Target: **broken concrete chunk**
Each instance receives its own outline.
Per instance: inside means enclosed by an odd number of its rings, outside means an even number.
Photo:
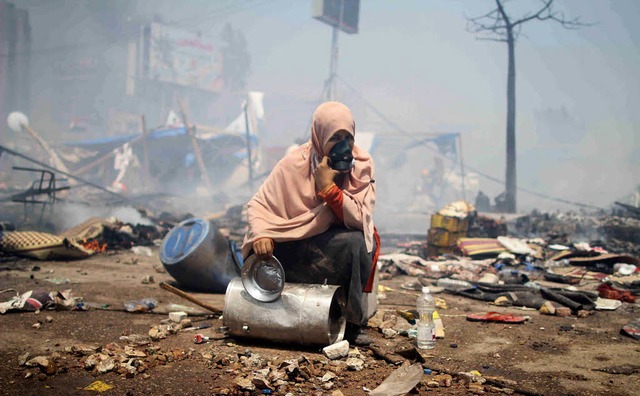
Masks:
[[[157,340],[162,339],[166,338],[168,333],[165,326],[155,326],[150,329],[148,334],[150,338],[154,341],[159,341]]]
[[[254,375],[252,382],[255,387],[262,390],[264,389],[268,389],[271,391],[275,390],[274,389],[269,382],[264,376],[260,375]]]
[[[322,388],[326,390],[327,390],[331,389],[334,385],[334,383],[332,382],[324,382],[326,383],[322,384]]]
[[[24,366],[29,358],[30,356],[29,351],[18,357],[18,362],[20,366]]]
[[[323,352],[327,358],[333,360],[342,358],[347,356],[349,352],[349,343],[346,339],[337,343],[328,346],[323,348]]]
[[[547,301],[540,307],[539,311],[543,314],[551,315],[555,315],[556,311],[556,309],[552,302],[551,301]]]
[[[432,380],[427,382],[427,387],[432,388],[438,388],[439,386],[439,382],[437,381]]]
[[[39,367],[41,372],[47,375],[54,375],[57,371],[57,366],[54,361],[54,360],[48,357],[44,356],[38,356],[28,360],[25,364],[29,367]]]
[[[361,371],[364,367],[364,361],[358,358],[348,358],[346,362],[347,364],[348,369],[355,371]]]
[[[252,381],[248,378],[244,377],[239,377],[234,380],[234,382],[239,389],[244,390],[248,390],[250,391],[255,390],[255,386]]]
[[[399,334],[398,331],[397,331],[392,328],[384,328],[382,331],[382,333],[385,339],[390,339],[394,338]]]
[[[130,346],[125,346],[124,349],[125,354],[129,357],[146,357],[146,354],[142,351],[137,350],[134,348]]]
[[[323,375],[322,380],[323,382],[327,382],[333,379],[337,376],[336,374],[330,371],[328,371]]]
[[[176,311],[178,312],[170,312],[169,315],[169,320],[175,323],[180,323],[182,320],[187,318],[188,316],[189,315],[185,312],[181,311]]]
[[[71,346],[65,347],[65,352],[79,356],[87,356],[92,354],[98,351],[101,348],[98,346],[82,344],[77,344]]]
[[[556,316],[564,317],[568,317],[571,316],[571,309],[567,307],[558,307],[560,308],[556,308],[556,313],[555,311]]]
[[[107,357],[107,358],[97,363],[96,368],[97,372],[103,374],[113,370],[115,367],[116,363],[114,359],[110,357]]]
[[[450,387],[452,384],[452,376],[448,374],[440,374],[438,375],[434,375],[433,378],[434,381],[437,381],[440,387]]]

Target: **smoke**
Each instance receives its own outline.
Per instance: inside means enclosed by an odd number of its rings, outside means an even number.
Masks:
[[[57,231],[63,231],[79,224],[89,218],[93,217],[106,218],[104,219],[114,218],[125,223],[147,225],[153,225],[151,220],[142,216],[139,211],[132,207],[122,206],[115,207],[101,206],[90,206],[72,203],[64,203],[60,204],[56,204],[54,213],[51,220]]]
[[[140,115],[145,114],[148,131],[165,123],[169,110],[178,111],[176,98],[183,99],[190,122],[222,129],[239,114],[244,89],[217,95],[147,80],[136,74],[144,67],[132,53],[141,48],[139,25],[154,21],[202,35],[202,42],[224,47],[221,31],[228,22],[246,37],[246,48],[238,43],[235,54],[250,55],[251,65],[245,89],[265,91],[265,122],[258,130],[261,141],[263,173],[279,159],[267,154],[280,153],[298,137],[308,135],[309,120],[328,71],[330,29],[310,17],[309,1],[284,5],[277,2],[249,3],[191,1],[177,7],[174,2],[153,0],[99,2],[34,0],[16,2],[20,8],[28,10],[32,29],[31,78],[31,109],[26,111],[35,129],[48,141],[92,139],[139,132]],[[445,129],[463,134],[465,166],[501,180],[504,176],[505,47],[489,42],[479,42],[465,30],[465,15],[480,13],[483,6],[461,2],[405,2],[397,4],[361,2],[362,29],[357,35],[341,35],[338,99],[350,105],[359,128],[386,138],[372,153],[376,165],[378,194],[376,220],[383,224],[426,230],[424,217],[411,226],[397,219],[406,212],[427,213],[461,197],[460,164],[445,159],[438,165],[435,154],[421,145],[406,148],[411,139],[394,139],[400,128],[422,135],[440,125],[467,125]],[[567,5],[572,13],[599,25],[577,31],[555,31],[546,23],[528,26],[530,39],[518,41],[518,69],[517,126],[518,186],[551,196],[602,206],[634,191],[639,183],[639,113],[634,110],[640,91],[635,71],[639,58],[635,2],[620,0],[613,6],[607,3]],[[199,215],[214,212],[246,201],[259,186],[259,180],[247,188],[246,163],[235,157],[246,148],[232,141],[201,146],[217,197],[201,195],[198,164],[189,153],[191,141],[175,141],[149,164],[160,188],[182,199],[171,200],[169,207]],[[141,222],[134,208],[111,208],[56,204],[56,222],[63,227],[73,226],[89,216],[124,216],[123,221]],[[480,176],[473,180],[466,170],[466,200],[472,202],[479,188],[492,198],[504,191],[504,185]],[[518,208],[522,211],[571,207],[519,191]],[[123,179],[129,195],[142,194],[147,186],[133,175],[140,172],[133,164]],[[110,162],[102,172],[112,172],[95,181],[108,186],[116,176]],[[434,178],[430,187],[422,185],[428,177]],[[423,24],[424,15],[430,15],[430,23]]]

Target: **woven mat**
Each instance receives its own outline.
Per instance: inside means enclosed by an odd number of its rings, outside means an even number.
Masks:
[[[16,231],[0,233],[0,251],[9,255],[17,255],[42,260],[67,259],[77,259],[87,257],[95,252],[91,250],[87,249],[77,242],[51,234],[33,231]]]

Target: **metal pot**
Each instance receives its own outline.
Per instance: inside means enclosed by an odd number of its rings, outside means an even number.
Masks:
[[[230,280],[238,276],[239,271],[235,249],[235,244],[224,237],[211,222],[198,218],[192,218],[182,222],[174,227],[163,239],[160,254],[160,259],[167,272],[176,279],[179,283],[187,288],[195,291],[219,293],[224,292]]]
[[[239,277],[234,279],[229,283],[225,296],[223,322],[231,336],[256,338],[275,342],[294,343],[305,345],[329,345],[342,340],[344,336],[346,321],[344,317],[345,297],[344,290],[341,286],[326,285],[286,283],[279,298],[272,302],[262,302],[253,298],[243,287],[242,281]]]

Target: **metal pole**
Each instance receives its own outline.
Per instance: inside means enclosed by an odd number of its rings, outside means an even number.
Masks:
[[[326,100],[336,100],[336,86],[337,66],[339,50],[338,41],[340,28],[343,22],[344,6],[344,0],[340,0],[340,13],[338,26],[333,26],[332,33],[331,60],[330,58],[330,72],[329,77],[326,83]]]
[[[338,47],[338,36],[339,30],[335,25],[332,29],[332,42],[331,51],[330,68],[330,72],[329,77],[327,81],[327,92],[326,99],[331,101],[335,99],[336,89],[335,90],[336,81],[335,77],[337,73]]]
[[[252,192],[253,190],[253,169],[252,162],[251,137],[250,129],[249,125],[248,108],[249,106],[248,97],[244,104],[245,125],[246,131],[247,159],[248,157],[248,177],[249,187]]]
[[[464,166],[463,155],[461,139],[461,134],[457,132],[457,137],[460,155],[461,178],[462,189],[463,199],[466,203],[466,196],[465,177]]]
[[[151,184],[151,177],[149,155],[148,132],[146,124],[146,119],[145,115],[141,115],[141,124],[143,136],[143,151],[145,186],[148,190]]]
[[[213,193],[213,186],[203,159],[200,148],[195,135],[195,130],[190,127],[187,119],[186,114],[182,100],[178,100],[182,120],[187,132],[188,136],[190,136],[193,150],[199,169],[201,173],[201,177],[204,181],[207,189],[209,193]]]

